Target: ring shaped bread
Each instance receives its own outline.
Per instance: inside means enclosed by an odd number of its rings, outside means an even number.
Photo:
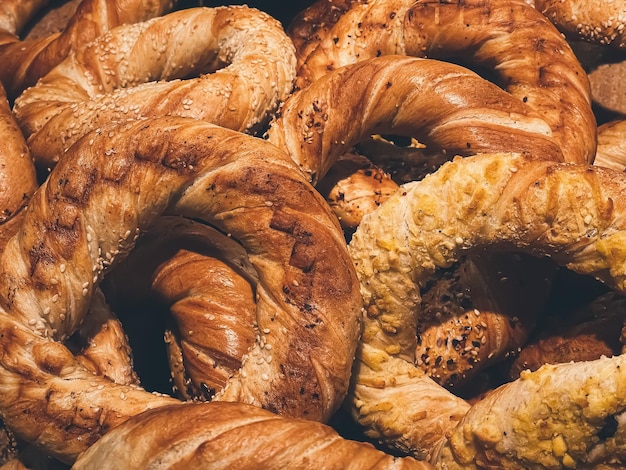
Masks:
[[[626,292],[625,207],[621,196],[626,189],[626,179],[621,172],[591,165],[541,161],[514,154],[497,153],[455,159],[419,182],[407,183],[373,213],[363,218],[348,247],[359,277],[366,311],[363,336],[359,347],[350,402],[356,419],[366,428],[369,435],[417,456],[430,457],[469,409],[468,405],[437,385],[415,366],[416,323],[420,315],[420,288],[440,268],[449,267],[461,257],[481,249],[514,251],[549,257],[555,262],[578,273],[597,277],[619,292]],[[544,384],[534,393],[562,395],[562,418],[558,419],[545,409],[546,428],[537,425],[536,417],[543,413],[536,400],[520,401],[519,396],[505,395],[519,408],[516,415],[498,413],[493,417],[475,412],[473,421],[482,419],[487,433],[463,434],[467,446],[490,447],[490,452],[517,468],[534,468],[523,463],[533,461],[532,452],[545,448],[548,439],[562,432],[570,417],[568,410],[577,407],[582,416],[571,417],[572,432],[567,436],[570,456],[579,463],[590,457],[585,450],[598,440],[604,421],[597,418],[625,409],[626,390],[598,387],[599,398],[612,400],[613,408],[597,409],[590,402],[588,409],[574,398],[587,384],[580,379],[568,384],[558,384],[559,392]],[[494,446],[493,440],[528,442],[528,447]],[[504,435],[491,432],[485,423],[504,421],[494,427],[511,426]],[[513,423],[524,414],[529,422],[527,428]],[[592,370],[593,366],[580,366]]]
[[[43,448],[50,454],[69,462],[107,431],[136,413],[179,400],[150,393],[137,387],[119,385],[82,367],[61,341],[73,333],[82,321],[103,275],[126,256],[141,231],[167,212],[208,222],[240,243],[246,250],[259,279],[255,286],[257,338],[239,370],[219,393],[216,400],[247,402],[286,415],[321,421],[329,419],[346,395],[360,324],[362,301],[356,276],[340,227],[328,206],[299,172],[288,155],[261,139],[193,119],[165,116],[90,133],[74,145],[31,199],[21,227],[0,256],[0,342],[3,352],[0,358],[0,416],[19,437]]]
[[[126,260],[107,277],[103,289],[115,310],[128,325],[131,320],[136,324],[149,315],[140,316],[136,313],[147,305],[154,311],[156,305],[162,305],[168,312],[164,336],[173,390],[178,397],[184,400],[199,399],[210,400],[215,393],[223,388],[229,379],[241,366],[241,360],[255,342],[256,308],[254,290],[258,277],[248,258],[246,250],[236,241],[206,224],[175,216],[163,216],[143,234]]]
[[[42,8],[48,4],[48,0],[3,0],[0,5],[0,61],[2,65],[0,72],[0,80],[4,85],[11,100],[15,99],[23,90],[35,84],[38,80],[69,55],[71,50],[80,48],[112,28],[122,24],[141,22],[162,15],[173,7],[173,0],[83,0],[79,5],[62,32],[52,34],[44,38],[22,40],[19,36],[27,24]]]
[[[347,153],[353,146],[375,134],[394,134],[414,137],[435,150],[440,150],[451,156],[506,150],[530,154],[537,158],[562,160],[563,156],[547,123],[526,105],[495,85],[464,67],[436,60],[394,55],[388,55],[354,63],[329,72],[304,89],[297,90],[286,99],[278,114],[270,124],[267,134],[268,140],[289,153],[315,185],[322,178],[341,156]]]
[[[380,55],[394,54],[454,60],[486,70],[493,74],[495,81],[512,95],[528,104],[550,125],[565,157],[570,161],[587,163],[593,161],[596,145],[596,120],[591,108],[590,87],[587,76],[571,48],[553,24],[543,15],[523,0],[459,0],[451,2],[403,0],[373,0],[365,3],[357,1],[339,17],[334,25],[317,29],[321,40],[298,69],[297,87],[302,88],[332,70],[345,65]],[[333,2],[320,0],[330,8]],[[345,2],[340,2],[341,8],[346,8]]]
[[[261,11],[243,5],[211,8],[198,7],[178,11],[140,23],[116,27],[66,59],[16,100],[14,108],[18,121],[27,138],[33,157],[38,165],[52,167],[67,148],[79,137],[108,123],[133,120],[169,114],[200,119],[233,129],[252,133],[267,122],[282,100],[291,92],[295,73],[295,55],[293,45],[278,21]]]
[[[318,422],[279,416],[263,409],[240,403],[211,402],[162,407],[133,417],[110,432],[79,457],[72,469],[164,469],[184,465],[190,468],[197,468],[254,470],[261,468],[316,470],[322,468],[365,470],[369,469],[392,470],[416,469],[427,470],[435,468],[427,463],[410,458],[399,458],[389,455],[367,443],[344,439],[331,427]]]
[[[607,45],[620,48],[626,47],[626,32],[623,25],[626,20],[626,2],[622,0],[612,0],[608,2],[600,0],[528,0],[539,11],[547,17],[571,40],[582,40],[602,45]]]

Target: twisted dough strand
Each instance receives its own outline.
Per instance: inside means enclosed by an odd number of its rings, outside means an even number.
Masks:
[[[596,152],[595,118],[591,108],[590,89],[586,74],[569,45],[548,19],[523,0],[470,0],[456,1],[374,0],[366,3],[356,2],[322,35],[322,39],[298,69],[297,87],[303,88],[331,70],[372,57],[389,54],[398,54],[439,59],[452,57],[493,71],[499,84],[516,98],[524,101],[550,125],[565,157],[574,162],[591,162]]]
[[[73,146],[33,197],[19,232],[13,237],[0,257],[0,302],[4,310],[0,316],[0,377],[0,412],[7,425],[27,441],[40,445],[53,455],[69,462],[107,431],[137,412],[177,401],[168,397],[157,397],[133,386],[120,386],[83,368],[59,341],[70,335],[81,324],[95,289],[110,266],[120,262],[132,247],[138,234],[166,211],[210,221],[244,245],[260,279],[256,286],[258,338],[238,373],[233,376],[217,398],[224,401],[246,401],[283,414],[324,421],[334,413],[346,394],[359,327],[361,301],[356,276],[338,223],[319,194],[304,180],[289,157],[266,141],[192,119],[166,117],[148,121],[137,121],[121,128],[112,127],[86,136]]]
[[[442,150],[451,157],[503,149],[527,153],[539,158],[559,160],[563,157],[548,125],[531,109],[493,84],[461,66],[430,59],[388,55],[359,62],[337,69],[320,78],[306,88],[292,93],[282,106],[279,114],[271,123],[267,133],[269,141],[286,150],[315,184],[339,158],[361,140],[368,138],[372,134],[396,134],[416,137],[420,141],[436,150]]]
[[[136,416],[104,437],[81,456],[72,469],[113,469],[176,468],[247,469],[252,470],[260,468],[336,469],[357,470],[378,469],[383,470],[419,469],[426,470],[434,468],[427,463],[408,458],[395,458],[365,443],[342,439],[331,427],[316,422],[280,417],[265,410],[236,403],[213,402],[166,407]],[[128,455],[133,455],[130,463]]]
[[[11,99],[15,98],[24,90],[33,84],[69,55],[70,51],[82,47],[116,26],[123,24],[141,22],[161,15],[172,8],[174,0],[83,0],[62,32],[38,39],[20,40],[19,34],[28,22],[49,1],[45,0],[3,0],[0,10],[0,60],[4,66],[0,69],[0,81],[4,84]]]
[[[37,163],[52,167],[67,148],[85,133],[111,122],[121,123],[163,115],[174,115],[197,118],[233,129],[252,133],[269,119],[280,103],[291,91],[295,72],[295,55],[292,44],[277,21],[261,11],[243,6],[193,8],[179,11],[141,23],[119,26],[68,58],[17,99],[14,110]],[[197,78],[182,80],[191,74]]]
[[[436,389],[414,364],[416,322],[420,312],[420,288],[438,268],[448,267],[462,256],[476,249],[488,247],[521,251],[540,256],[549,256],[557,263],[579,273],[597,277],[619,292],[626,292],[626,274],[623,249],[625,237],[626,207],[621,196],[626,189],[626,179],[621,172],[594,166],[539,161],[512,154],[491,154],[453,160],[420,182],[406,184],[375,212],[363,218],[349,245],[360,281],[366,311],[363,339],[357,357],[354,394],[350,400],[359,421],[369,429],[370,435],[418,455],[428,456],[468,409],[467,404],[453,402],[454,398],[442,388]],[[429,403],[416,399],[425,387],[431,391]],[[445,423],[437,430],[432,423]],[[453,406],[438,406],[439,400]]]

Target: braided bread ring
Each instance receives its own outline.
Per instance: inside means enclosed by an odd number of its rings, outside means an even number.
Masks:
[[[596,276],[619,292],[626,292],[626,275],[624,253],[626,207],[621,196],[626,190],[626,179],[622,173],[601,167],[533,160],[514,154],[485,155],[455,159],[421,181],[405,185],[373,213],[363,218],[349,245],[349,249],[357,270],[366,311],[363,339],[357,357],[354,393],[350,400],[357,420],[369,428],[369,434],[418,455],[427,456],[467,411],[467,405],[458,401],[440,386],[438,391],[430,379],[414,366],[416,320],[420,313],[420,287],[439,267],[447,267],[472,250],[491,246],[549,256],[557,263],[579,273]],[[425,387],[429,392],[429,400],[418,398]]]
[[[301,88],[321,77],[329,71],[354,62],[386,54],[399,54],[434,58],[457,57],[493,71],[504,88],[515,97],[526,102],[551,126],[555,137],[567,159],[576,162],[590,162],[595,154],[595,117],[591,108],[590,89],[587,76],[569,45],[547,18],[522,0],[467,0],[424,2],[412,0],[373,0],[364,4],[358,3],[340,17],[299,69],[296,84]]]
[[[62,32],[38,39],[20,40],[19,34],[29,21],[48,1],[44,0],[4,0],[0,6],[0,61],[3,65],[0,71],[0,81],[4,84],[11,99],[15,99],[24,89],[35,84],[38,80],[69,55],[71,50],[80,48],[114,27],[122,24],[140,22],[159,16],[172,8],[173,0],[83,0]]]
[[[195,8],[179,11],[141,23],[119,26],[68,58],[17,99],[14,110],[37,163],[51,166],[75,140],[86,133],[110,122],[122,122],[169,114],[197,118],[233,129],[252,133],[267,121],[283,99],[290,93],[295,75],[295,57],[292,44],[279,22],[261,11],[243,6],[210,8]],[[207,74],[186,81],[178,78],[201,73]]]
[[[396,134],[416,137],[420,142],[453,156],[500,150],[526,152],[538,158],[562,160],[562,156],[548,125],[528,107],[493,84],[461,66],[429,59],[389,55],[355,63],[335,70],[320,78],[306,88],[290,95],[281,108],[280,113],[271,123],[267,134],[269,141],[286,150],[315,184],[341,156],[357,143],[373,134]]]
[[[598,0],[529,0],[529,3],[534,4],[535,8],[547,17],[571,40],[582,40],[603,45],[608,45],[620,48],[626,47],[626,32],[623,27],[626,20],[626,2],[619,0],[604,1]]]
[[[331,427],[313,421],[281,417],[264,410],[244,404],[212,402],[163,407],[132,418],[106,435],[79,458],[72,469],[119,469],[170,468],[181,465],[191,468],[254,470],[260,468],[291,468],[316,470],[321,468],[398,470],[407,469],[432,470],[432,465],[409,458],[398,458],[388,455],[366,443],[343,439]]]
[[[89,134],[70,149],[32,199],[21,228],[0,256],[0,301],[4,311],[0,318],[1,376],[0,412],[7,425],[26,440],[37,444],[63,460],[70,461],[112,427],[143,410],[178,401],[168,397],[158,397],[137,388],[115,384],[84,369],[59,341],[80,326],[94,291],[108,267],[119,262],[132,247],[134,237],[166,211],[211,222],[244,245],[260,279],[256,286],[258,338],[240,369],[216,397],[223,401],[246,401],[283,414],[324,421],[332,415],[346,395],[359,328],[362,303],[356,277],[338,222],[321,197],[303,178],[287,155],[263,140],[193,119],[166,117],[103,129],[103,135]]]
[[[249,262],[246,251],[240,244],[209,226],[185,218],[163,216],[141,238],[125,262],[106,278],[104,290],[124,319],[123,310],[132,312],[144,305],[161,305],[169,309],[169,320],[165,335],[173,389],[181,399],[211,399],[214,392],[224,387],[228,380],[241,366],[242,359],[255,341],[256,308],[253,287],[258,281],[256,272]]]

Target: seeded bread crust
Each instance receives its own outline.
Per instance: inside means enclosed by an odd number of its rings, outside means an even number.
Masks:
[[[0,6],[0,61],[4,65],[0,71],[0,81],[4,84],[11,101],[28,87],[33,85],[59,63],[69,55],[70,51],[78,49],[118,25],[135,23],[159,16],[170,10],[174,4],[172,0],[83,0],[62,32],[55,32],[40,38],[20,40],[20,35],[29,20],[48,3],[48,0],[4,0]]]
[[[579,273],[598,277],[618,292],[626,292],[626,278],[622,247],[625,239],[626,207],[621,196],[626,188],[624,173],[596,166],[539,161],[512,154],[493,154],[455,159],[421,181],[404,185],[375,212],[363,218],[349,245],[359,278],[366,311],[363,337],[358,350],[352,394],[350,401],[355,418],[367,429],[370,436],[415,455],[429,456],[470,407],[441,387],[428,384],[431,379],[415,366],[416,325],[420,315],[420,288],[438,268],[448,267],[463,255],[479,248],[516,250],[539,256],[549,256],[557,263]],[[418,392],[426,387],[430,390],[429,400],[422,400]],[[436,429],[433,422],[442,423]]]
[[[0,358],[0,412],[6,424],[20,437],[68,463],[105,433],[129,417],[147,409],[179,402],[173,398],[154,395],[134,386],[118,385],[85,369],[62,343],[82,322],[102,277],[132,249],[140,233],[166,212],[211,222],[245,246],[259,279],[255,287],[258,337],[241,367],[215,399],[223,401],[244,401],[287,415],[322,421],[328,420],[346,396],[360,325],[361,300],[356,275],[338,222],[318,192],[301,176],[288,156],[263,140],[193,119],[166,117],[110,127],[81,139],[64,157],[32,198],[20,228],[0,256],[0,342],[4,353]],[[108,158],[111,150],[117,158]]]
[[[373,0],[365,3],[353,1],[330,28],[321,29],[321,41],[314,36],[312,40],[319,43],[308,55],[298,70],[297,87],[304,88],[330,71],[349,64],[382,55],[395,54],[442,59],[460,59],[465,64],[489,71],[495,81],[516,98],[525,102],[549,124],[567,161],[588,163],[592,161],[596,149],[595,118],[591,108],[590,87],[588,77],[571,48],[553,24],[543,15],[523,0],[470,0],[446,2],[423,2],[411,0],[384,1]],[[333,2],[320,0],[309,8],[324,11],[317,3],[332,9]]]
[[[211,8],[198,7],[178,11],[143,22],[116,27],[66,59],[16,100],[14,110],[38,165],[51,168],[70,145],[87,132],[111,122],[121,123],[164,115],[192,117],[240,131],[253,133],[269,121],[283,99],[291,92],[295,73],[295,58],[293,45],[278,21],[261,11],[243,5]]]

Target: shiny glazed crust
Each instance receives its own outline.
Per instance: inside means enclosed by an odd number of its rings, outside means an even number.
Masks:
[[[69,55],[70,51],[81,47],[118,25],[144,21],[162,15],[173,7],[173,0],[83,0],[62,32],[35,39],[20,40],[19,36],[26,24],[43,7],[48,4],[48,0],[4,0],[0,6],[0,61],[4,65],[0,70],[0,80],[5,86],[10,97],[14,99],[26,88],[35,84],[38,80]]]
[[[240,131],[252,132],[267,122],[282,100],[291,92],[295,71],[295,58],[293,46],[279,22],[259,10],[242,6],[195,8],[178,11],[140,23],[116,27],[65,60],[17,99],[14,108],[19,123],[26,136],[34,158],[39,165],[52,167],[67,148],[85,133],[112,122],[120,123],[164,115],[192,117]],[[181,79],[191,75],[196,78]]]
[[[259,468],[336,469],[372,470],[433,469],[430,464],[409,458],[395,458],[376,449],[370,444],[343,439],[334,429],[321,423],[305,420],[281,417],[259,408],[237,403],[212,402],[165,407],[138,415],[110,432],[81,456],[73,469],[153,469],[179,468],[244,469],[254,470]]]
[[[325,421],[336,411],[346,394],[360,325],[361,300],[356,277],[338,222],[319,194],[300,175],[287,155],[260,139],[192,119],[171,117],[106,128],[103,134],[92,133],[73,146],[32,198],[21,227],[0,257],[0,327],[2,334],[0,413],[18,436],[69,462],[110,429],[140,411],[179,401],[154,395],[134,386],[118,385],[85,369],[61,342],[80,326],[96,289],[108,269],[123,260],[141,232],[166,211],[211,222],[244,245],[259,278],[256,288],[258,338],[237,374],[232,377],[216,399],[227,401],[246,401],[283,414]]]
[[[297,87],[303,88],[329,71],[355,62],[382,55],[398,54],[439,59],[459,58],[465,63],[489,70],[500,85],[516,98],[525,102],[550,125],[567,161],[580,162],[591,162],[596,151],[595,118],[591,108],[590,89],[588,78],[571,48],[553,24],[543,15],[523,0],[470,0],[446,2],[423,2],[411,0],[373,0],[366,3],[354,2],[328,31],[323,30],[322,39],[298,69]],[[319,1],[331,9],[332,2]]]
[[[289,153],[314,184],[324,176],[337,159],[359,142],[378,132],[411,136],[432,147],[433,151],[443,149],[450,157],[481,152],[506,150],[527,153],[534,157],[555,160],[563,159],[549,126],[529,107],[471,71],[457,65],[435,60],[390,55],[351,64],[333,71],[317,80],[305,89],[296,91],[287,98],[278,115],[269,125],[268,140]]]

